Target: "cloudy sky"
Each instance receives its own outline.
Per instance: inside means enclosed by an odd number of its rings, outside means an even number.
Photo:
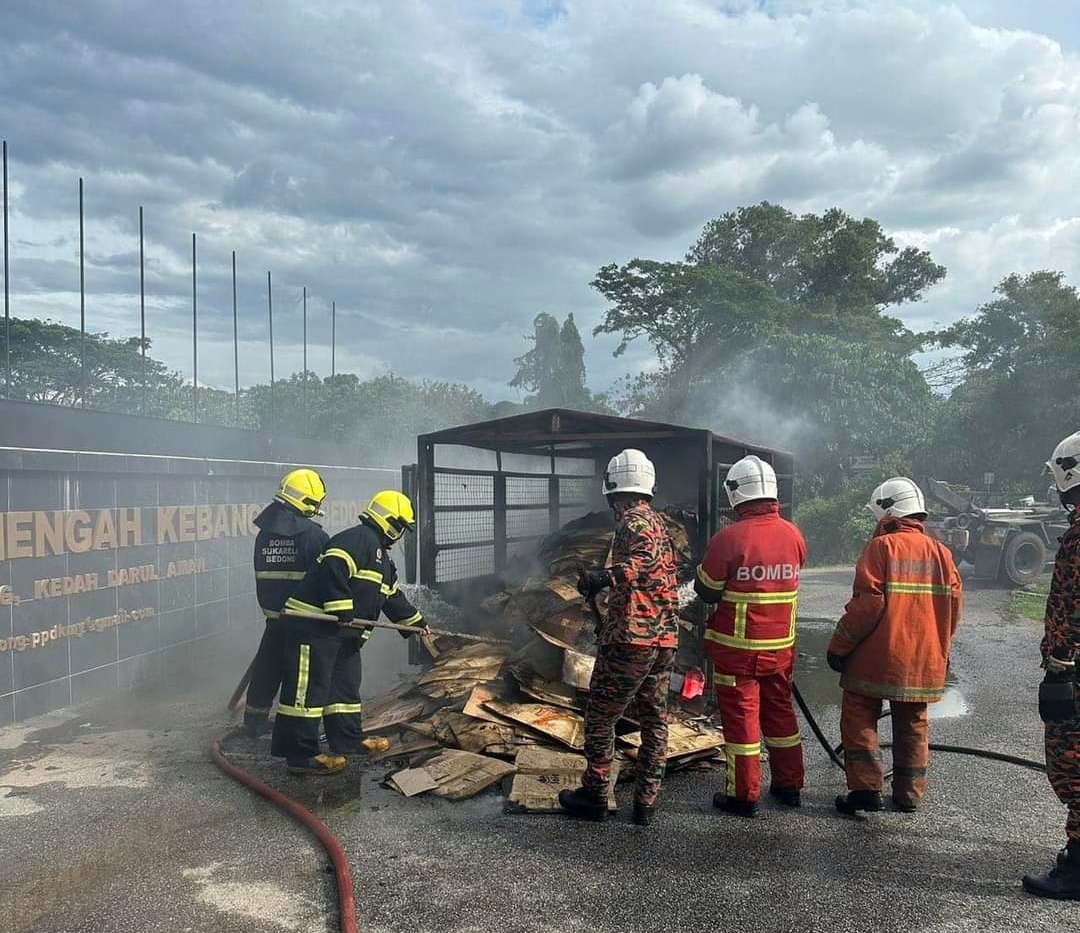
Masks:
[[[78,323],[77,176],[86,185],[88,328],[122,337],[138,332],[137,210],[146,211],[148,315],[154,354],[190,376],[190,233],[199,234],[200,382],[232,386],[231,249],[238,256],[242,383],[267,380],[266,270],[273,270],[278,374],[301,369],[300,287],[309,291],[309,367],[329,373],[329,301],[338,306],[338,369],[466,381],[493,399],[515,397],[507,385],[535,312],[575,313],[585,335],[602,315],[603,302],[588,284],[599,265],[634,258],[680,258],[710,217],[767,198],[799,212],[837,207],[879,219],[899,243],[923,246],[950,271],[945,282],[900,315],[914,328],[947,322],[972,311],[1007,272],[1054,267],[1080,282],[1080,11],[1059,0],[975,0],[946,4],[917,0],[264,0],[157,2],[153,0],[7,0],[0,57],[0,134],[10,146],[12,314]],[[648,362],[647,347],[615,361],[613,340],[585,338],[591,385],[599,390]]]

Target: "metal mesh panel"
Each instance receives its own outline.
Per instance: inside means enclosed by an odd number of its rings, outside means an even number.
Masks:
[[[494,511],[445,511],[436,514],[435,531],[436,544],[441,545],[485,541],[491,541],[494,536]]]
[[[437,472],[434,477],[435,485],[434,505],[494,505],[494,478],[490,475],[477,475],[462,473],[453,473]]]
[[[548,500],[549,479],[546,474],[534,477],[506,476],[506,500],[508,505],[546,504]]]
[[[436,554],[435,565],[436,580],[440,582],[470,578],[494,572],[494,546],[483,546],[440,551]]]
[[[506,516],[506,529],[507,537],[540,536],[546,535],[550,529],[550,520],[548,511],[544,509],[516,509],[508,508]]]
[[[595,492],[597,481],[593,476],[587,477],[565,477],[559,479],[560,504],[564,506],[583,504],[587,503]]]

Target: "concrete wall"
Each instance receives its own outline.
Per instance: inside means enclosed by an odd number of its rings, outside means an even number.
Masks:
[[[164,653],[241,625],[255,625],[259,619],[252,572],[253,518],[270,499],[283,472],[299,463],[199,457],[200,428],[173,424],[172,451],[189,450],[190,457],[61,449],[41,450],[0,447],[0,726],[123,688],[160,671]],[[331,534],[353,523],[360,508],[377,489],[399,486],[399,471],[307,462],[321,469],[330,492],[324,525]],[[147,438],[136,433],[141,419],[131,419],[132,446],[147,447]],[[84,425],[79,436],[85,447],[98,447]],[[36,417],[47,423],[53,412],[36,405]],[[215,447],[243,447],[226,435]],[[60,423],[73,413],[58,408]],[[58,430],[49,436],[60,442],[65,436]],[[98,412],[82,416],[99,422]]]

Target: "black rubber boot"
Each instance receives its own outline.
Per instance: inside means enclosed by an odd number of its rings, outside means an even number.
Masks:
[[[570,815],[596,821],[604,821],[608,814],[608,805],[606,796],[603,792],[590,788],[580,787],[574,790],[564,790],[559,792],[558,799],[561,808]]]
[[[851,791],[845,796],[837,796],[835,803],[836,809],[841,813],[848,815],[854,815],[859,811],[876,812],[884,810],[884,803],[882,794],[876,791],[859,790]]]
[[[1031,894],[1042,897],[1063,900],[1080,900],[1080,844],[1071,843],[1058,854],[1055,866],[1043,875],[1025,875],[1022,880],[1023,889]]]
[[[654,818],[656,807],[655,805],[649,805],[635,800],[633,807],[633,812],[632,819],[635,824],[643,826],[651,825]]]
[[[787,788],[775,786],[770,786],[769,794],[785,806],[793,808],[797,808],[801,807],[801,792],[797,789]]]
[[[345,757],[321,754],[305,759],[287,759],[287,769],[290,774],[327,776],[339,773],[345,769],[347,762]]]
[[[719,793],[715,793],[713,799],[713,806],[730,814],[746,818],[754,818],[757,814],[757,803]]]
[[[905,813],[915,813],[918,809],[918,804],[908,798],[893,794],[892,799],[892,803],[895,810]]]

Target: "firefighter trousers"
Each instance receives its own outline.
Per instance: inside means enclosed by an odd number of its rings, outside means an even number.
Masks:
[[[1080,843],[1080,716],[1060,722],[1047,723],[1045,729],[1047,774],[1052,787],[1059,800],[1068,807],[1066,831],[1069,842]]]
[[[641,743],[635,764],[635,800],[649,806],[656,803],[665,769],[668,732],[666,716],[666,702],[676,649],[626,644],[608,644],[600,647],[591,680],[585,715],[585,734],[584,749],[587,765],[582,781],[583,787],[607,790],[614,753],[615,726],[632,702],[641,730]]]
[[[750,802],[759,800],[761,792],[761,744],[768,748],[772,787],[789,790],[802,790],[805,774],[801,737],[792,701],[790,665],[789,669],[756,675],[714,673],[717,701],[724,732],[726,761],[726,795]]]
[[[882,791],[884,787],[884,769],[878,734],[878,724],[884,700],[844,690],[841,713],[841,739],[843,747],[848,790]],[[926,773],[929,760],[929,728],[927,704],[914,702],[890,701],[893,744],[893,766],[892,795],[899,803],[916,806],[925,795],[927,787]]]
[[[316,623],[317,628],[302,622],[283,639],[281,691],[270,754],[290,760],[306,759],[319,754],[319,723],[322,718],[330,752],[336,755],[348,755],[357,752],[362,734],[361,673],[361,641],[350,633],[343,633],[326,623]]]
[[[256,655],[252,663],[252,672],[246,695],[244,718],[245,724],[257,724],[264,721],[268,718],[271,707],[281,685],[282,623],[279,619],[268,619]]]

